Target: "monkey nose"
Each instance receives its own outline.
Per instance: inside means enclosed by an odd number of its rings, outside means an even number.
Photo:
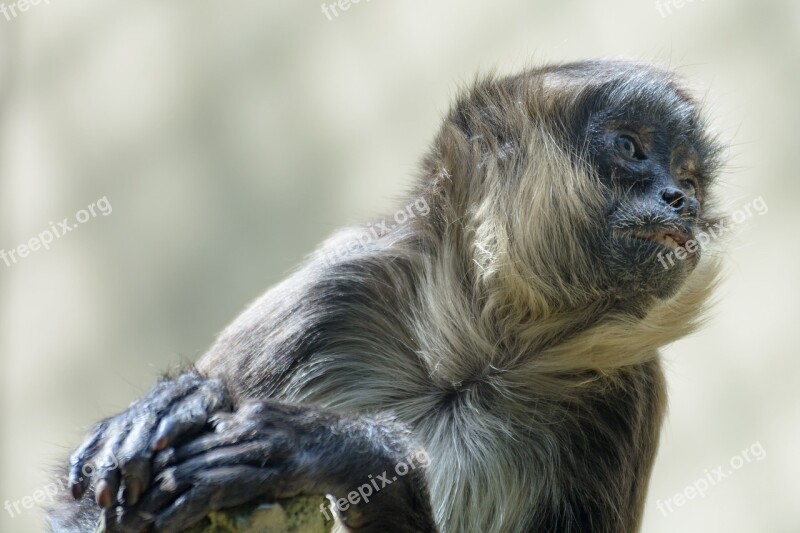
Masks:
[[[679,189],[673,187],[669,187],[661,190],[661,198],[671,207],[676,210],[681,210],[684,206],[686,202],[685,194]]]
[[[696,211],[696,202],[693,198],[688,198],[682,190],[674,187],[667,187],[661,191],[660,195],[665,204],[678,214],[694,214]]]

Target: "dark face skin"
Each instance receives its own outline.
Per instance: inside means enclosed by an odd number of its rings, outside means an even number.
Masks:
[[[608,269],[611,278],[619,282],[619,286],[635,294],[647,294],[666,299],[674,293],[699,262],[701,250],[694,238],[707,224],[704,215],[704,195],[712,170],[712,149],[699,124],[694,105],[676,89],[666,86],[659,91],[643,91],[606,98],[604,94],[587,99],[588,117],[585,123],[585,143],[592,166],[607,191],[606,225],[594,239],[601,242],[592,244]]]
[[[603,122],[592,139],[592,145],[601,149],[596,152],[596,163],[599,176],[610,191],[605,239],[614,270],[619,270],[622,279],[653,288],[656,295],[664,297],[672,293],[698,263],[701,250],[691,244],[699,227],[702,213],[701,175],[691,170],[699,167],[695,148],[676,132],[667,131],[654,122],[637,122],[626,120]]]

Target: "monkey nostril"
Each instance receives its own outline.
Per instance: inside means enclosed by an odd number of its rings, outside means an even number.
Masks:
[[[683,192],[678,189],[674,188],[667,188],[661,191],[661,197],[669,206],[678,211],[682,210],[686,204],[686,198]]]

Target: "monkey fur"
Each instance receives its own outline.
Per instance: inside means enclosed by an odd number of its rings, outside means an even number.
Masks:
[[[711,188],[720,163],[720,146],[708,132],[697,103],[670,71],[622,60],[593,60],[535,68],[514,76],[481,78],[456,99],[426,155],[406,205],[423,208],[397,222],[349,228],[334,235],[288,278],[268,291],[228,327],[191,371],[164,379],[126,411],[97,424],[69,461],[73,491],[48,512],[55,532],[91,531],[102,513],[113,531],[181,531],[213,511],[256,500],[314,493],[331,495],[339,529],[370,532],[638,532],[665,409],[665,385],[657,350],[695,329],[717,278],[717,260],[699,248],[667,269],[657,257],[690,247],[692,236],[715,221]],[[429,460],[393,480],[384,474],[421,453]],[[367,483],[375,488],[369,501],[340,504]]]

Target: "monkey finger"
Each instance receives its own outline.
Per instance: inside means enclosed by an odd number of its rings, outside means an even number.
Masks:
[[[244,504],[258,498],[267,497],[271,491],[270,487],[275,480],[276,472],[272,469],[244,466],[234,466],[204,471],[192,488],[180,496],[167,508],[157,516],[153,525],[155,532],[165,532],[182,530],[202,520],[209,512]]]
[[[102,438],[109,423],[109,418],[96,424],[89,433],[89,436],[79,448],[71,455],[69,463],[69,485],[72,496],[76,499],[80,499],[88,488],[90,482],[91,472],[87,470],[87,465],[98,449]]]
[[[94,460],[96,468],[92,476],[95,483],[95,500],[101,507],[106,508],[113,506],[116,500],[121,480],[121,475],[118,462],[118,451],[120,447],[120,441],[125,432],[123,431],[115,431],[112,429],[114,436],[119,438],[106,443],[102,451],[98,453]],[[119,424],[112,424],[112,428],[117,425]]]
[[[260,464],[262,460],[270,455],[270,449],[266,446],[245,446],[239,447],[225,447],[208,450],[202,455],[196,456],[169,468],[158,474],[152,487],[147,492],[137,507],[139,511],[151,511],[160,509],[166,501],[173,498],[191,486],[210,469],[221,468],[244,463]]]
[[[204,380],[197,372],[192,371],[183,374],[173,379],[166,379],[159,382],[152,388],[150,392],[133,404],[130,408],[134,409],[138,408],[155,411],[158,414],[162,414],[170,409],[172,405],[191,394],[201,386]]]
[[[101,510],[101,519],[95,531],[99,531],[105,533],[140,533],[146,529],[152,521],[152,517],[149,523],[146,523],[140,519],[134,527],[132,522],[130,527],[122,527],[119,520],[122,508],[114,506]]]
[[[287,453],[275,453],[281,451],[274,441],[265,440],[232,444],[227,443],[222,446],[213,446],[201,452],[195,449],[190,451],[195,453],[177,450],[176,458],[179,462],[176,475],[186,476],[201,473],[204,469],[234,465],[243,465],[266,466],[285,459]]]
[[[209,417],[208,421],[215,433],[225,433],[233,426],[238,423],[236,413],[228,412],[218,412]]]
[[[150,448],[154,451],[159,451],[164,449],[173,444],[178,437],[185,435],[189,435],[201,429],[206,424],[207,418],[207,412],[198,406],[193,406],[189,407],[182,407],[177,413],[171,414],[161,420],[157,428],[152,444]]]
[[[168,468],[156,476],[154,485],[145,493],[138,505],[132,509],[127,508],[122,511],[129,517],[122,520],[127,523],[135,521],[137,516],[153,516],[159,512],[184,491],[197,484],[204,478],[209,470],[229,468],[239,466],[244,467],[261,468],[273,458],[271,443],[260,441],[237,446],[225,447],[211,450],[204,454],[190,459],[176,466]]]
[[[233,426],[224,433],[215,433],[205,434],[175,449],[175,461],[179,463],[183,462],[195,456],[207,453],[212,450],[233,446],[239,444],[245,444],[252,436],[247,428],[239,426]]]
[[[133,427],[125,438],[118,452],[118,465],[121,471],[123,488],[120,503],[129,506],[135,505],[141,495],[150,483],[151,471],[151,462],[153,453],[149,445],[152,438],[152,431],[157,422],[157,416],[151,411],[138,417],[135,421]]]
[[[117,467],[102,470],[98,469],[97,480],[95,487],[95,499],[98,505],[103,508],[109,508],[114,505],[120,484],[120,473]]]
[[[136,506],[122,509],[118,521],[120,525],[130,528],[135,524],[148,520],[152,521],[158,512],[159,512],[192,486],[194,479],[182,472],[178,472],[177,467],[170,467],[160,473],[154,478],[154,482],[150,488],[142,497]]]
[[[207,424],[209,415],[221,409],[230,408],[230,402],[221,380],[211,380],[185,400],[173,407],[172,411],[159,423],[151,448],[156,451],[161,450],[171,445],[180,437],[193,434],[201,430]]]
[[[115,428],[120,430],[124,429],[125,424],[119,422],[130,418],[132,413],[139,411],[159,413],[169,408],[176,400],[185,396],[198,388],[204,380],[197,372],[190,372],[171,380],[165,380],[157,384],[145,397],[131,405],[128,410],[114,417],[108,418],[100,422],[92,428],[84,442],[72,455],[69,462],[69,481],[70,491],[75,499],[80,499],[89,487],[92,478],[97,476],[87,469],[105,440],[122,438],[112,433]]]
[[[151,468],[152,466],[152,475],[156,475],[168,468],[175,465],[176,461],[175,448],[167,448],[155,453],[153,458]]]
[[[139,533],[151,531],[150,527],[155,519],[155,516],[139,511],[134,508],[124,508],[119,512],[115,512],[111,518],[107,518],[105,523],[106,525],[105,533]]]
[[[165,470],[200,454],[205,453],[212,449],[219,448],[245,442],[243,439],[244,435],[240,432],[235,432],[232,430],[224,435],[210,434],[204,435],[177,448],[167,448],[156,453],[152,462],[152,470],[154,474],[158,474]]]
[[[170,506],[160,515],[155,518],[153,526],[153,532],[165,532],[178,531],[192,526],[200,521],[211,511],[209,504],[214,488],[209,486],[204,486],[191,489],[177,498],[174,503]]]

